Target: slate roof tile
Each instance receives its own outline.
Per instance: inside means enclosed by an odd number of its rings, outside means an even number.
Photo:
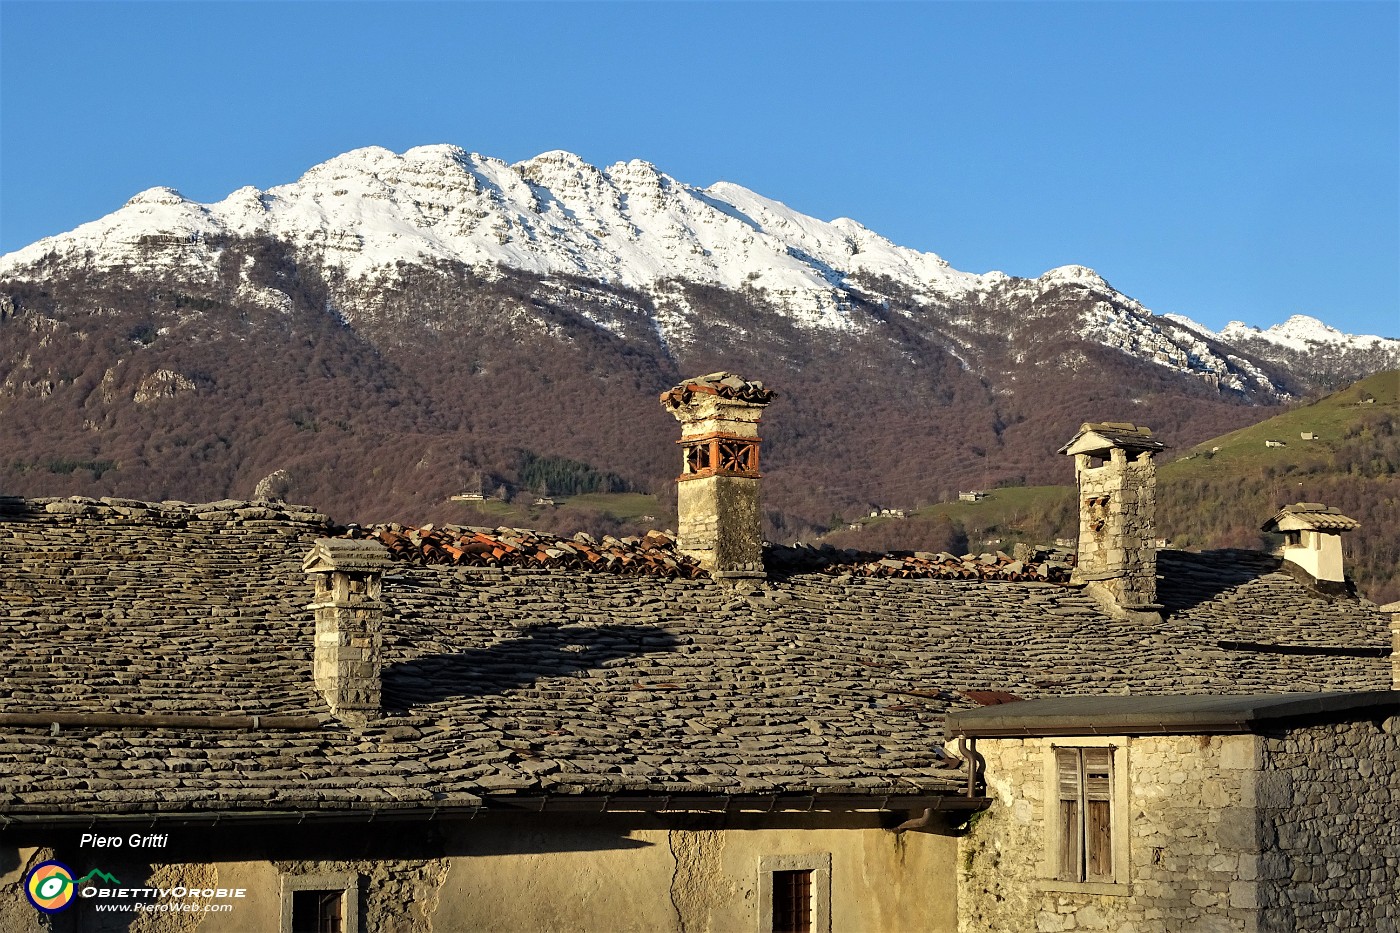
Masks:
[[[139,521],[98,500],[48,500],[0,517],[0,659],[5,712],[304,716],[313,724],[307,731],[62,727],[58,733],[0,722],[0,814],[85,810],[213,810],[476,805],[486,793],[767,793],[868,794],[961,792],[963,776],[939,751],[942,717],[983,690],[1024,696],[1124,692],[1380,689],[1389,686],[1388,620],[1368,603],[1321,600],[1278,569],[1277,559],[1247,552],[1160,553],[1165,618],[1157,631],[1112,619],[1079,589],[1044,580],[861,575],[869,559],[827,549],[773,549],[773,574],[752,599],[689,571],[668,540],[609,543],[633,556],[626,573],[591,562],[538,569],[523,558],[498,559],[488,574],[422,549],[423,531],[393,530],[406,544],[384,580],[384,714],[358,731],[333,720],[311,681],[311,588],[301,566],[314,541],[332,531],[315,510],[275,504],[160,505]],[[505,536],[527,555],[552,539],[509,531],[432,529],[426,534]],[[1314,646],[1324,653],[1303,656],[1227,647],[1241,642]],[[912,554],[898,558],[908,570],[940,561]],[[972,565],[1012,576],[1009,559]],[[1332,648],[1366,649],[1371,655],[1326,654]],[[84,506],[82,513],[46,508],[58,503]]]

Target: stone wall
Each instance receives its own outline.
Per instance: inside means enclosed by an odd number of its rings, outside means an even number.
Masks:
[[[961,844],[959,878],[959,929],[964,932],[1103,930],[1119,933],[1175,933],[1182,930],[1252,931],[1259,864],[1259,841],[1253,806],[1258,740],[1252,736],[1166,736],[1105,739],[981,739],[976,748],[984,756],[991,808],[977,818]],[[1128,767],[1128,798],[1113,801],[1127,819],[1126,877],[1115,877],[1112,884],[1057,881],[1049,850],[1047,814],[1054,815],[1054,787],[1046,768],[1052,747],[1083,745],[1097,741],[1115,745],[1114,768]]]
[[[1274,844],[1265,857],[1263,879],[1260,886],[1261,931],[1317,930],[1392,933],[1400,928],[1400,717],[1392,716],[1384,720],[1322,725],[1298,729],[1263,739],[1263,759],[1270,781],[1259,797],[1264,839]]]

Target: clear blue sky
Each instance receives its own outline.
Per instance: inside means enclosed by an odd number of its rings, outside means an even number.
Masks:
[[[560,147],[597,164],[642,157],[687,184],[733,181],[825,220],[848,215],[901,244],[939,253],[958,269],[1032,276],[1066,262],[1086,264],[1157,312],[1181,312],[1217,328],[1232,318],[1263,326],[1306,312],[1351,332],[1400,334],[1400,3],[1378,3],[361,3],[2,3],[0,11],[0,253],[108,213],[147,186],[169,185],[200,201],[214,201],[246,183],[269,188],[351,147],[448,143],[513,161]]]

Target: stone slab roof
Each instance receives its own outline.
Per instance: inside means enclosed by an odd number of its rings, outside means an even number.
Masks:
[[[1353,530],[1360,527],[1360,522],[1343,514],[1336,508],[1320,503],[1310,503],[1303,502],[1285,506],[1261,528],[1265,531],[1308,529],[1333,532]]]
[[[1058,454],[1068,454],[1101,452],[1113,447],[1122,447],[1134,452],[1149,451],[1161,452],[1167,447],[1155,438],[1150,428],[1123,422],[1102,422],[1098,423],[1083,423],[1074,438],[1059,449]]]
[[[312,685],[312,590],[302,565],[315,540],[335,531],[311,509],[262,503],[148,504],[120,500],[37,500],[0,518],[0,817],[72,813],[301,811],[476,806],[479,802],[628,794],[762,798],[770,794],[872,800],[958,793],[963,778],[943,752],[945,716],[985,690],[1025,697],[1114,693],[1145,695],[1386,689],[1390,684],[1388,619],[1367,603],[1311,595],[1266,555],[1238,552],[1158,555],[1166,617],[1155,631],[1108,617],[1081,589],[1043,580],[869,576],[817,560],[738,587],[701,578],[616,573],[562,566],[470,566],[395,560],[384,577],[384,714],[359,730],[333,720]]]

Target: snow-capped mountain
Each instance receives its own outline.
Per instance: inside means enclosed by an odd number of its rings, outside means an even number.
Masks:
[[[395,153],[375,148],[350,151],[266,192],[243,187],[218,203],[198,204],[165,187],[144,192],[110,215],[0,258],[0,450],[0,490],[38,495],[78,492],[211,499],[247,494],[261,478],[281,469],[305,499],[359,519],[430,515],[471,476],[496,488],[531,489],[560,480],[658,492],[669,488],[676,468],[672,428],[654,399],[682,377],[727,368],[779,387],[764,453],[774,534],[798,534],[847,507],[927,501],[976,485],[1064,482],[1064,464],[1049,456],[1086,419],[1146,423],[1179,448],[1259,420],[1258,410],[1380,361],[1387,343],[1337,350],[1320,369],[1314,353],[1153,313],[1084,266],[1062,266],[1033,279],[954,270],[939,256],[902,247],[850,220],[819,221],[732,183],[691,187],[640,161],[597,168],[561,151],[513,164],[442,145]]]
[[[1265,332],[1247,333],[1232,325],[1217,335],[1183,317],[1155,315],[1082,265],[1053,269],[1036,279],[957,271],[937,255],[899,246],[848,218],[820,221],[735,184],[720,182],[701,189],[675,180],[647,162],[633,161],[599,169],[568,152],[552,151],[514,165],[451,146],[435,144],[396,154],[380,147],[355,150],[313,167],[295,182],[269,189],[241,188],[215,204],[198,204],[165,187],[142,192],[112,214],[0,258],[0,279],[31,280],[60,268],[193,279],[210,277],[229,241],[257,237],[278,241],[339,286],[332,298],[349,321],[375,315],[378,299],[409,268],[456,266],[490,275],[502,270],[597,283],[650,297],[649,322],[663,342],[673,349],[693,338],[694,310],[675,284],[700,285],[760,296],[765,304],[805,329],[855,334],[881,329],[880,321],[856,310],[860,302],[898,300],[896,312],[919,325],[940,330],[945,348],[971,367],[979,366],[978,338],[992,337],[1001,326],[995,319],[943,320],[949,307],[1035,302],[1052,292],[1078,294],[1078,320],[1069,323],[1082,337],[1142,360],[1237,391],[1279,395],[1287,392],[1240,351],[1266,340],[1318,343],[1311,331],[1289,323]],[[248,285],[249,299],[279,300],[274,293]],[[605,311],[592,316],[606,330],[619,326]]]
[[[1344,333],[1311,316],[1298,314],[1279,324],[1263,329],[1232,320],[1218,334],[1188,319],[1173,315],[1165,316],[1215,342],[1240,348],[1256,358],[1287,368],[1306,372],[1323,387],[1331,387],[1345,383],[1364,373],[1400,368],[1400,340],[1376,335],[1353,335]]]
[[[738,186],[721,182],[704,189],[684,185],[640,160],[597,169],[569,152],[551,151],[514,165],[448,145],[418,147],[400,155],[378,147],[355,150],[310,169],[299,181],[264,191],[245,186],[214,205],[194,204],[169,187],[143,191],[111,215],[0,258],[0,275],[23,276],[25,267],[45,257],[84,262],[98,268],[191,269],[217,262],[217,249],[200,246],[227,236],[268,236],[294,246],[300,254],[357,281],[380,277],[400,264],[461,263],[472,268],[501,267],[547,276],[568,275],[622,288],[649,291],[666,281],[681,280],[733,289],[764,288],[816,328],[849,328],[840,308],[843,283],[851,276],[886,276],[915,287],[920,294],[961,294],[1006,279],[1001,273],[981,276],[954,271],[938,256],[899,247],[848,218],[823,223]],[[145,249],[153,243],[189,245],[185,252],[151,258]]]

